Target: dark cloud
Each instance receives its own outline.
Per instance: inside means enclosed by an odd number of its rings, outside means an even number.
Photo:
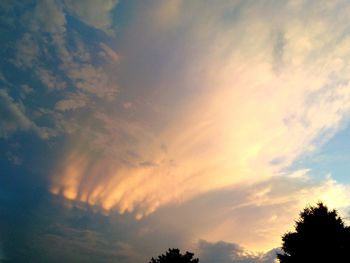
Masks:
[[[137,221],[133,215],[128,213],[121,215],[117,213],[110,213],[106,216],[99,208],[89,206],[83,203],[67,201],[63,198],[51,195],[47,190],[47,183],[45,179],[28,171],[28,165],[14,166],[4,165],[5,160],[0,159],[1,170],[0,185],[0,257],[5,258],[5,262],[18,263],[59,262],[134,263],[143,263],[169,247],[184,245],[180,241],[182,237],[175,229],[168,229],[168,225],[149,219]]]
[[[259,254],[255,253],[251,253],[247,251],[243,248],[236,244],[232,243],[222,242],[212,243],[204,241],[200,241],[198,246],[200,253],[200,262],[205,263],[211,263],[215,262],[226,263],[274,263],[276,258],[276,254],[277,250],[272,250],[268,252]]]
[[[71,206],[63,200],[52,197],[45,189],[44,185],[40,186],[38,180],[31,182],[36,177],[32,175],[31,179],[16,174],[24,170],[17,170],[17,172],[7,172],[5,176],[1,178],[0,197],[0,235],[1,253],[7,262],[87,262],[143,262],[144,258],[138,249],[134,248],[126,238],[127,233],[131,233],[135,223],[126,222],[132,218],[114,217],[114,222],[110,222],[111,218],[89,210]]]

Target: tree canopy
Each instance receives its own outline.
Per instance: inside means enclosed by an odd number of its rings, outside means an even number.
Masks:
[[[150,262],[148,263],[198,263],[199,261],[199,259],[197,258],[193,258],[194,254],[190,252],[186,251],[186,253],[185,254],[181,254],[179,249],[168,249],[165,254],[160,255],[157,259],[152,258]]]
[[[350,228],[346,226],[335,209],[330,211],[323,203],[319,203],[315,206],[306,208],[300,213],[300,217],[296,222],[295,231],[286,233],[282,238],[282,253],[279,253],[277,256],[281,263],[326,262],[350,262]]]

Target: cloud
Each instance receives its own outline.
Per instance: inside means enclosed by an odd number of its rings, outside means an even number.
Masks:
[[[23,17],[24,22],[28,22],[30,31],[37,33],[34,37],[27,33],[22,38],[17,44],[15,65],[22,66],[29,68],[35,66],[37,75],[43,83],[49,90],[66,88],[67,84],[62,78],[69,79],[78,90],[80,89],[101,96],[110,96],[114,94],[116,84],[109,81],[110,77],[106,73],[103,64],[92,61],[92,55],[90,50],[88,49],[75,29],[67,28],[66,19],[66,14],[63,8],[63,3],[59,1],[39,1],[33,10],[29,10]],[[67,1],[67,5],[75,8],[79,10],[92,10],[95,16],[97,10],[108,13],[110,8],[114,7],[115,1],[106,1],[101,4],[96,5],[94,1],[89,2]],[[99,43],[100,51],[105,55],[108,64],[108,60],[115,62],[118,56],[108,45]],[[52,63],[58,63],[57,67],[53,67]],[[68,39],[72,41],[72,45],[67,42]],[[49,38],[44,34],[49,33]],[[39,46],[42,47],[40,52]],[[58,61],[54,59],[57,57]]]
[[[181,244],[190,244],[194,237],[214,244],[223,240],[239,244],[252,250],[265,250],[279,244],[281,234],[288,230],[300,209],[307,203],[321,199],[331,206],[346,210],[348,205],[348,186],[341,184],[330,177],[320,181],[308,179],[312,171],[307,170],[287,172],[295,162],[307,155],[311,155],[346,124],[350,106],[349,66],[346,61],[350,54],[347,27],[348,11],[341,6],[341,1],[327,4],[311,3],[267,2],[263,4],[244,1],[192,2],[175,1],[131,4],[128,8],[134,8],[119,35],[100,33],[115,28],[111,14],[117,5],[113,0],[100,3],[73,1],[39,2],[25,10],[20,20],[26,22],[18,32],[20,38],[14,47],[15,59],[12,63],[29,86],[36,88],[27,99],[16,99],[16,84],[13,91],[1,90],[0,97],[5,118],[1,126],[1,135],[5,137],[16,131],[34,131],[44,138],[63,134],[63,148],[50,175],[50,191],[71,200],[73,206],[86,206],[107,214],[121,213],[120,217],[133,215],[141,226],[146,222],[161,225],[158,229],[146,226],[137,234],[160,233],[168,228],[169,240],[175,240]],[[241,251],[237,246],[222,244],[229,250]],[[258,260],[257,256],[250,256],[250,260]],[[3,78],[10,79],[6,71]],[[46,21],[49,14],[53,19]]]
[[[299,180],[287,180],[281,178],[262,183],[248,190],[248,197],[246,200],[231,206],[230,212],[226,213],[226,218],[220,225],[212,226],[202,237],[205,239],[213,241],[222,240],[228,240],[235,241],[253,250],[264,251],[272,247],[278,247],[281,242],[280,237],[294,226],[294,222],[298,217],[298,211],[300,211],[308,204],[314,205],[319,201],[323,201],[332,208],[338,208],[343,216],[349,208],[348,201],[349,196],[348,191],[349,185],[343,185],[331,179],[320,181],[311,180],[307,181]]]
[[[35,122],[30,119],[26,113],[25,107],[21,101],[16,101],[11,97],[6,89],[0,89],[0,99],[1,103],[0,112],[2,118],[2,122],[0,126],[0,137],[6,138],[10,136],[13,132],[20,131],[32,131],[37,134],[40,138],[45,139],[55,136],[56,132],[52,129],[48,127],[42,126],[38,126]]]
[[[0,137],[4,138],[8,137],[12,133],[16,131],[23,130],[31,130],[38,134],[41,138],[47,138],[49,135],[49,130],[39,127],[27,117],[24,106],[21,102],[17,102],[11,97],[6,89],[0,89],[0,113],[2,121],[0,127]]]
[[[338,196],[350,193],[347,188],[330,178],[318,181],[306,175],[297,178],[285,176],[271,179],[258,184],[225,189],[204,193],[187,202],[178,204],[167,204],[141,220],[137,220],[130,214],[109,213],[107,217],[95,206],[90,206],[83,203],[72,203],[57,196],[48,195],[44,188],[37,188],[37,183],[25,173],[19,173],[7,179],[8,184],[0,184],[3,188],[1,202],[3,209],[1,225],[4,250],[8,259],[20,261],[26,258],[27,262],[37,262],[38,258],[50,262],[59,262],[63,260],[70,262],[84,262],[88,259],[97,262],[144,262],[162,253],[169,247],[179,247],[181,251],[190,250],[204,262],[210,262],[215,257],[226,262],[271,262],[276,252],[270,248],[281,246],[281,234],[289,231],[298,217],[298,213],[309,201],[312,202],[321,196],[333,191]],[[336,205],[346,205],[348,201],[344,199]],[[12,226],[16,221],[16,227]]]
[[[30,94],[34,93],[34,89],[29,86],[25,84],[23,85],[21,85],[21,90],[20,95],[21,99],[25,99],[26,97],[30,96]]]
[[[101,129],[92,129],[91,137],[77,135],[78,144],[87,147],[73,146],[58,166],[52,188],[54,193],[120,212],[133,212],[140,218],[153,212],[162,205],[183,202],[203,193],[231,186],[263,181],[281,173],[302,156],[312,153],[346,124],[350,106],[350,88],[347,76],[350,69],[343,59],[350,55],[347,44],[346,11],[334,3],[324,10],[319,4],[313,2],[313,10],[321,10],[307,15],[303,8],[283,2],[275,6],[244,2],[235,4],[223,2],[214,6],[197,2],[186,5],[178,5],[164,9],[175,11],[166,29],[157,26],[164,17],[153,15],[161,9],[147,8],[130,26],[130,32],[124,36],[120,50],[124,64],[119,65],[120,73],[118,77],[123,85],[123,94],[134,107],[129,116],[117,110],[94,115],[96,119],[90,122],[102,124]],[[82,75],[90,76],[98,82],[107,83],[99,75],[100,71],[92,72],[87,68],[73,73],[72,78]],[[100,88],[101,94],[97,93],[87,79],[87,85],[79,89],[108,97],[109,89]],[[151,166],[138,166],[145,161],[158,165]],[[197,9],[202,11],[202,16],[193,16]],[[337,22],[330,18],[337,11]],[[163,151],[161,145],[166,145],[167,152]]]
[[[116,63],[119,62],[120,58],[119,56],[114,50],[104,43],[100,43],[100,47],[102,48],[103,52],[100,52],[100,56],[101,56],[107,60],[108,61],[109,59],[112,63]]]
[[[211,262],[234,263],[276,263],[276,256],[277,250],[272,250],[266,253],[262,253],[258,254],[250,253],[246,251],[241,247],[237,244],[224,242],[211,243],[204,241],[199,241],[200,258],[201,262]]]
[[[331,209],[336,208],[344,218],[349,210],[349,185],[338,182],[331,177],[320,179],[315,179],[309,174],[304,172],[304,176],[278,176],[255,184],[239,185],[200,194],[185,202],[169,202],[135,223],[141,228],[134,227],[138,233],[137,237],[147,239],[151,236],[160,237],[154,240],[153,246],[160,253],[168,247],[179,247],[195,251],[197,248],[194,244],[199,240],[205,240],[210,243],[215,243],[223,241],[238,244],[251,251],[264,253],[270,249],[281,245],[281,236],[292,229],[300,211],[309,204],[313,205],[320,201],[325,202]],[[90,207],[105,214],[109,214],[112,218],[117,213],[104,210],[95,205],[91,199],[84,200],[84,196],[75,197],[72,189],[66,187],[65,195],[73,200],[78,198],[84,202],[70,201],[71,206],[84,207],[84,203],[91,203],[85,206]],[[131,210],[125,204],[122,216],[140,218],[139,214],[148,208],[141,205],[135,207],[135,211]],[[80,172],[77,167],[81,167],[85,171],[86,163],[81,161],[76,167],[67,167],[71,174]],[[90,181],[85,181],[84,187],[91,187],[92,191],[96,191]],[[141,167],[140,170],[146,171],[152,167]],[[96,198],[97,193],[93,193],[89,198]],[[120,202],[128,201],[122,197]],[[76,178],[70,177],[71,181]],[[113,181],[108,181],[113,185]],[[108,185],[104,186],[108,189]]]
[[[10,174],[9,178],[1,177],[1,215],[2,219],[0,223],[1,234],[0,241],[0,260],[18,262],[37,262],[41,260],[47,262],[84,262],[88,261],[99,262],[144,262],[145,258],[139,247],[134,247],[137,243],[125,233],[132,235],[133,231],[129,225],[135,226],[132,219],[117,217],[112,221],[108,217],[95,213],[91,210],[84,210],[66,207],[62,200],[53,198],[43,188],[38,187],[38,183],[33,176],[29,178],[28,173]],[[5,187],[3,182],[8,182]]]
[[[40,30],[44,32],[49,32],[55,35],[59,35],[60,36],[65,33],[66,29],[66,20],[65,16],[63,12],[62,5],[58,1],[50,0],[48,1],[39,1],[36,6],[34,12],[34,18],[31,25],[33,31],[37,31]]]
[[[108,32],[112,32],[112,16],[111,11],[115,8],[118,3],[118,0],[105,0],[98,2],[91,0],[86,1],[76,0],[65,0],[65,5],[68,7],[69,11],[78,16],[82,20],[89,25]]]
[[[33,127],[33,125],[29,119],[25,116],[23,107],[20,103],[15,103],[13,99],[4,88],[0,90],[1,108],[2,117],[1,134],[2,136],[6,136],[9,132],[18,129],[29,129]]]
[[[29,67],[33,65],[33,63],[40,53],[38,44],[37,43],[30,34],[27,33],[23,35],[22,39],[17,42],[17,49],[16,56],[14,62],[17,66],[22,67]]]
[[[86,106],[88,99],[84,94],[74,94],[70,96],[68,96],[68,99],[64,99],[57,102],[55,106],[55,109],[62,111],[73,110],[81,108]]]
[[[115,76],[115,68],[118,63],[118,55],[109,45],[102,43],[100,38],[91,38],[87,41],[79,31],[79,24],[73,23],[68,26],[66,18],[71,14],[67,5],[61,1],[40,1],[30,6],[25,5],[16,7],[20,17],[20,22],[18,32],[19,36],[12,50],[15,54],[14,59],[9,57],[9,62],[15,65],[26,82],[20,84],[25,85],[34,81],[35,91],[41,92],[33,92],[31,99],[41,103],[31,103],[27,101],[22,102],[33,114],[26,116],[31,123],[44,122],[48,127],[40,129],[46,138],[71,133],[79,128],[84,129],[81,125],[77,124],[75,114],[65,115],[61,113],[80,109],[80,113],[87,115],[93,105],[105,112],[106,104],[111,103],[116,97],[119,88]],[[93,8],[94,4],[85,2],[81,4],[71,1],[72,7],[84,9],[84,5],[90,5],[86,9]],[[100,4],[99,7],[105,6],[108,14],[107,7],[115,4],[113,2]],[[114,36],[105,36],[104,40],[111,40]],[[51,99],[43,101],[39,94]],[[91,32],[100,32],[100,30],[90,28]],[[21,91],[21,98],[26,98],[25,94]],[[35,75],[28,78],[28,72]],[[13,88],[18,86],[12,83]],[[8,13],[9,18],[13,14]]]
[[[117,4],[117,0],[105,0],[98,3],[94,1],[67,0],[63,1],[57,1],[51,0],[49,1],[39,1],[36,5],[33,11],[26,15],[31,17],[30,18],[26,17],[30,22],[30,29],[35,32],[47,32],[51,34],[52,39],[57,45],[65,45],[65,39],[68,28],[66,19],[67,13],[70,15],[76,15],[81,20],[85,22],[89,25],[98,29],[112,32],[112,21],[110,12]],[[60,48],[62,52],[67,52],[63,46]],[[104,44],[104,46],[108,46]]]
[[[40,79],[45,86],[50,90],[58,90],[65,89],[67,86],[65,82],[60,79],[51,72],[50,71],[43,68],[38,68],[37,73],[38,76],[40,76]]]
[[[58,258],[67,260],[68,261],[74,260],[76,262],[83,262],[87,260],[92,260],[95,262],[131,262],[132,260],[140,262],[140,255],[136,253],[134,248],[130,245],[119,241],[109,241],[103,233],[87,229],[80,229],[76,227],[70,227],[66,225],[50,225],[46,231],[46,232],[37,239],[37,243],[31,247],[34,250],[41,250],[47,260],[55,262]]]
[[[107,75],[102,67],[96,67],[90,64],[80,65],[82,64],[70,64],[68,68],[66,68],[67,75],[73,80],[78,90],[95,95],[98,97],[103,98],[108,100],[112,100],[116,96],[117,90],[117,85],[110,81],[110,77]]]
[[[215,243],[223,241],[237,244],[253,252],[261,252],[265,253],[272,248],[281,247],[281,235],[293,229],[295,220],[299,217],[299,212],[309,204],[314,205],[319,201],[325,202],[331,209],[336,208],[344,219],[348,213],[349,209],[348,199],[349,185],[340,183],[331,178],[315,180],[308,175],[302,178],[291,178],[287,176],[275,177],[260,183],[238,186],[204,193],[186,202],[178,204],[169,204],[161,207],[142,221],[151,222],[150,225],[164,225],[164,229],[171,229],[182,237],[182,246],[189,249],[195,249],[194,243],[200,240],[205,240],[210,243]]]

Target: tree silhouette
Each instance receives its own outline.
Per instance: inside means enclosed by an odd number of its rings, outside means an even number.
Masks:
[[[300,214],[300,218],[296,221],[295,232],[287,232],[282,238],[283,243],[282,248],[282,253],[276,255],[281,263],[337,262],[350,262],[350,228],[344,225],[343,221],[338,215],[336,210],[330,211],[323,203],[319,203],[314,207],[306,207]]]
[[[168,249],[168,251],[164,254],[160,255],[157,259],[155,259],[152,257],[151,261],[148,263],[198,263],[199,261],[199,259],[197,258],[193,258],[194,254],[187,251],[186,252],[184,255],[180,253],[180,250],[178,249]]]

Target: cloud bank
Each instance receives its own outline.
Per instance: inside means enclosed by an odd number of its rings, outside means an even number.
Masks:
[[[85,260],[84,252],[106,259],[114,257],[126,262],[131,258],[141,261],[140,255],[131,253],[135,248],[142,255],[154,256],[173,246],[192,248],[203,254],[203,262],[209,262],[219,251],[223,251],[222,262],[271,262],[272,254],[252,254],[243,249],[267,251],[280,244],[280,236],[291,227],[298,212],[307,204],[321,200],[347,214],[350,185],[340,183],[330,175],[315,179],[312,170],[296,168],[295,163],[316,152],[333,136],[347,125],[350,105],[349,66],[347,62],[350,54],[348,19],[350,10],[346,0],[327,3],[304,1],[266,1],[262,2],[236,1],[155,1],[151,3],[107,1],[42,1],[10,4],[0,3],[4,39],[12,42],[3,46],[2,54],[7,65],[1,65],[0,84],[0,137],[10,145],[4,156],[16,166],[46,167],[54,161],[54,165],[45,170],[45,187],[70,208],[109,215],[108,219],[119,223],[104,226],[103,230],[77,229],[75,225],[56,225],[40,236],[37,251],[49,241],[63,244],[71,232],[69,247],[78,248]],[[20,154],[25,145],[31,152],[40,152],[41,163],[31,163]],[[28,132],[33,134],[55,154],[53,160],[26,136]],[[111,232],[118,237],[110,247],[105,239]],[[58,248],[53,253],[59,254],[63,251]]]

